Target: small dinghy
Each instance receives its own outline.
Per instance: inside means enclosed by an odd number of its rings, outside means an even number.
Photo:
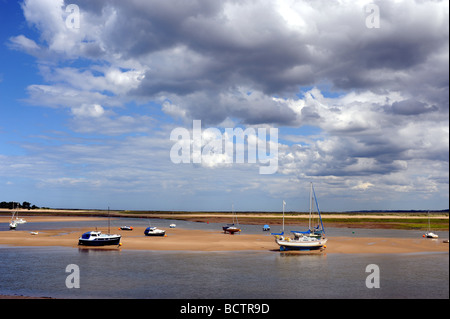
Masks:
[[[119,227],[119,231],[120,230],[132,231],[133,229],[133,227],[131,226],[123,226]]]

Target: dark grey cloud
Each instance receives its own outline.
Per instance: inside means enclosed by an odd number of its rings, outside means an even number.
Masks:
[[[411,99],[407,99],[409,100],[398,101],[400,102],[394,102],[391,107],[391,111],[396,114],[405,115],[417,115],[431,112],[435,112],[438,111],[438,107],[434,105],[429,106],[428,104],[418,101]]]
[[[219,96],[241,87],[259,91],[269,96],[278,95],[294,97],[301,87],[330,83],[336,90],[370,90],[381,94],[394,91],[428,105],[421,111],[448,110],[448,14],[440,12],[440,2],[430,1],[413,2],[374,1],[380,8],[381,28],[369,29],[365,24],[367,15],[362,4],[344,1],[339,3],[325,1],[301,2],[291,5],[290,9],[297,17],[291,18],[279,9],[283,2],[269,1],[158,1],[92,1],[73,1],[80,6],[85,24],[102,26],[91,32],[92,39],[84,43],[82,52],[91,58],[111,60],[134,61],[146,67],[145,78],[137,88],[128,94],[149,100],[164,96],[178,100],[177,105],[186,111],[186,116],[202,116],[208,120],[223,121],[225,114],[237,117],[244,123],[276,123],[290,125],[295,124],[289,110],[283,110],[277,103],[260,105],[247,104],[245,110],[237,104],[225,105],[218,102]],[[418,114],[420,106],[414,104],[396,104],[391,107],[394,114]],[[190,102],[189,96],[202,96],[203,103]],[[431,81],[422,83],[421,77]],[[224,112],[215,109],[220,106]]]

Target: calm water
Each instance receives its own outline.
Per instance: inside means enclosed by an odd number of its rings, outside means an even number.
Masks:
[[[307,254],[271,252],[181,252],[80,250],[76,248],[50,247],[11,247],[1,246],[0,251],[0,294],[76,298],[165,298],[200,299],[205,298],[250,299],[346,298],[449,298],[449,253],[423,253],[394,255],[386,254]],[[328,236],[350,235],[354,236],[417,237],[417,232],[405,231],[329,229]],[[366,266],[370,264],[377,264],[380,270],[380,288],[366,288]],[[80,288],[67,289],[66,284],[68,264],[77,264],[80,270]],[[21,229],[39,230],[46,227],[85,227],[85,225],[50,223],[27,223]],[[178,227],[197,229],[220,229],[218,224],[207,224],[176,221]],[[147,220],[116,220],[111,225],[130,224],[135,226],[148,224]],[[155,220],[152,225],[166,228],[171,221]],[[255,232],[262,233],[260,226],[244,226],[248,233]]]

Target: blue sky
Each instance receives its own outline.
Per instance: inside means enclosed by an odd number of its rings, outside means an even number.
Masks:
[[[233,202],[237,211],[280,211],[282,200],[287,202],[287,210],[308,211],[309,182],[314,183],[321,209],[327,211],[407,209],[448,209],[449,110],[448,93],[448,1],[333,1],[220,1],[72,1],[50,0],[18,1],[0,0],[0,201],[28,201],[39,206],[67,208],[100,208],[154,210],[230,210]],[[192,133],[193,120],[202,120],[203,147],[215,139],[204,129],[217,128],[223,134],[226,128],[259,129],[278,128],[278,141],[269,145],[277,148],[277,171],[273,174],[260,174],[261,163],[231,163],[216,149],[213,157],[202,159],[202,163],[174,163],[169,154],[175,142],[170,140],[171,131],[182,127]],[[368,28],[366,5],[374,2],[379,8],[379,26]],[[79,11],[65,11],[73,3]]]

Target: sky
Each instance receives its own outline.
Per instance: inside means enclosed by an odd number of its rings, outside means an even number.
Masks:
[[[232,0],[136,0],[124,1],[30,0],[20,1],[0,0],[0,201],[26,201],[44,207],[147,210],[230,211],[233,204],[236,211],[281,211],[284,199],[287,211],[309,211],[309,184],[313,183],[321,211],[449,209],[449,2],[434,0],[360,1]],[[243,141],[227,134],[227,130],[250,132]],[[262,174],[261,170],[268,163],[276,164],[274,173]],[[230,145],[234,153],[226,154],[220,145]],[[177,162],[174,156],[185,154],[186,162]],[[244,160],[238,161],[237,150],[244,150]],[[200,134],[194,129],[194,123],[201,123]],[[253,153],[252,145],[257,145],[259,152]]]

